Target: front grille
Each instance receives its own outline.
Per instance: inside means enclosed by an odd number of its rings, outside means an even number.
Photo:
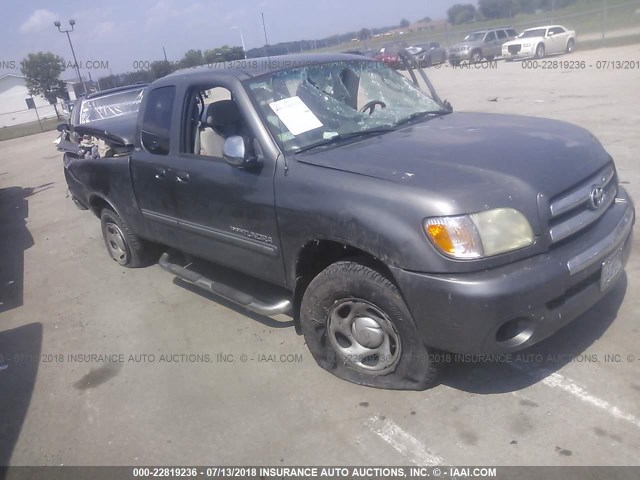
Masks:
[[[517,45],[510,45],[508,46],[508,50],[510,54],[515,54],[519,53],[521,49],[521,45],[519,44]]]
[[[609,164],[597,173],[566,192],[552,199],[549,206],[550,222],[549,232],[552,243],[556,243],[568,238],[586,228],[600,218],[613,203],[617,194],[617,181],[613,164]],[[602,194],[601,198],[593,191],[598,187],[602,189]],[[593,196],[601,202],[594,202]]]

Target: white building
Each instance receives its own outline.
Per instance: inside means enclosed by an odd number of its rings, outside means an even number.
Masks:
[[[13,74],[0,75],[0,128],[8,126],[38,121],[37,114],[41,119],[55,117],[56,113],[54,108],[43,96],[31,96],[28,91],[26,84],[26,79],[24,76]],[[58,104],[58,111],[62,114],[60,104]]]

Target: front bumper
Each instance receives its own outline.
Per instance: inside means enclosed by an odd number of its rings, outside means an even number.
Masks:
[[[418,273],[392,267],[392,272],[414,318],[418,330],[426,345],[453,353],[483,354],[506,353],[523,349],[551,335],[589,309],[611,290],[601,291],[600,280],[603,262],[620,250],[624,267],[630,255],[635,214],[633,203],[624,190],[620,188],[616,202],[602,218],[571,240],[545,253],[518,262],[482,272],[455,275]],[[504,340],[504,326],[510,322],[517,327],[527,325],[522,334],[509,341]],[[614,283],[624,275],[621,271]]]
[[[458,51],[454,52],[452,51],[448,51],[447,56],[450,62],[456,62],[469,61],[470,57],[470,50],[465,50],[467,51]]]
[[[502,52],[502,57],[505,59],[517,59],[530,58],[535,56],[535,47],[526,48],[522,47],[518,52],[512,53],[506,48],[503,47]]]

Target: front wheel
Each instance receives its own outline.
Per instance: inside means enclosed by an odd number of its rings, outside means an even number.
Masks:
[[[481,63],[483,61],[483,57],[481,52],[478,49],[471,54],[470,62],[473,64]]]
[[[536,59],[540,59],[544,57],[545,55],[545,47],[542,43],[537,46],[535,56]]]
[[[316,362],[323,368],[338,377],[354,383],[378,388],[420,390],[428,388],[435,383],[438,370],[426,347],[422,344],[410,313],[396,286],[385,275],[370,267],[354,261],[340,261],[329,266],[314,278],[304,294],[301,306],[301,326],[307,344]]]

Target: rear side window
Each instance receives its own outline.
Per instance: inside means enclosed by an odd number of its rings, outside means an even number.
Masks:
[[[498,39],[502,39],[507,38],[507,35],[505,31],[503,30],[498,30],[496,31],[498,38]]]
[[[158,88],[150,92],[146,104],[141,129],[141,139],[143,147],[151,153],[159,155],[167,155],[170,150],[170,131],[174,100],[175,96],[175,86],[167,86]]]
[[[513,29],[507,29],[507,31],[508,35],[512,37],[516,37],[517,36],[517,32]]]

